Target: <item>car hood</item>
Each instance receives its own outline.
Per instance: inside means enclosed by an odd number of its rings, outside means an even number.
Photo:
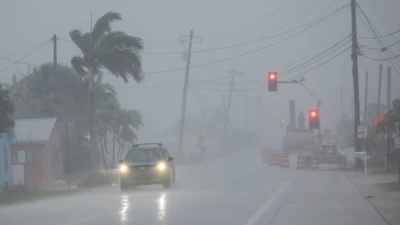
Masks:
[[[134,167],[139,166],[155,166],[160,162],[148,162],[144,163],[126,163],[127,166],[136,166]]]

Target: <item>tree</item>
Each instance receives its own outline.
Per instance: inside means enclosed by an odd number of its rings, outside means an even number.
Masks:
[[[90,147],[93,151],[93,145],[95,140],[93,127],[94,123],[94,83],[95,75],[102,76],[101,68],[105,68],[117,77],[121,77],[126,84],[131,76],[136,82],[140,83],[144,78],[142,70],[140,52],[143,48],[143,43],[140,38],[128,35],[121,31],[111,31],[111,22],[122,19],[121,14],[113,12],[108,12],[99,18],[94,25],[93,30],[84,34],[80,31],[76,29],[70,32],[70,36],[72,40],[82,52],[83,56],[76,56],[72,58],[71,62],[76,71],[82,75],[87,76],[89,83],[89,116],[90,140]]]
[[[5,132],[10,128],[14,127],[15,123],[13,119],[11,117],[12,114],[15,110],[14,106],[11,101],[8,91],[9,90],[4,89],[2,85],[0,83],[0,133],[4,133]]]
[[[396,99],[392,101],[392,107],[385,115],[384,122],[383,120],[380,124],[380,128],[382,129],[389,130],[389,134],[393,134],[394,133],[395,125],[396,123],[400,122],[400,99]],[[400,183],[400,152],[398,151],[393,151],[390,156],[390,160],[392,164],[397,164],[398,168],[398,171],[399,175],[398,180]]]

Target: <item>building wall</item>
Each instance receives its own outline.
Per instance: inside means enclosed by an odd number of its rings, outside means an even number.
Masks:
[[[24,181],[25,185],[32,186],[39,186],[44,185],[47,179],[45,178],[46,173],[44,147],[44,143],[17,143],[12,145],[13,159],[13,164],[18,165],[24,165],[24,174],[25,176]]]

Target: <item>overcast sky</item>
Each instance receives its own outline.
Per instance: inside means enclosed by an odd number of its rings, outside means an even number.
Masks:
[[[180,114],[184,74],[184,69],[170,72],[156,73],[152,72],[184,68],[185,64],[181,54],[148,54],[164,52],[184,52],[188,45],[179,43],[180,35],[188,35],[193,28],[195,37],[202,37],[202,43],[193,43],[193,51],[198,51],[236,45],[256,40],[261,40],[250,44],[219,50],[193,53],[190,74],[191,87],[188,93],[188,113],[195,112],[206,106],[211,110],[221,106],[220,89],[227,100],[230,79],[228,70],[237,69],[238,73],[232,99],[232,126],[239,129],[244,129],[245,103],[244,92],[238,90],[248,90],[249,108],[249,128],[260,132],[261,126],[265,135],[273,139],[278,138],[281,132],[276,132],[282,119],[288,120],[288,100],[296,100],[296,110],[306,110],[316,106],[316,100],[302,86],[292,84],[280,85],[277,93],[267,92],[265,78],[268,71],[277,71],[280,80],[285,80],[304,73],[305,80],[304,85],[323,101],[321,112],[322,126],[334,129],[335,123],[340,114],[340,85],[343,84],[344,112],[350,115],[352,96],[352,83],[350,49],[327,63],[308,72],[307,71],[328,60],[350,46],[348,37],[319,61],[285,74],[284,72],[308,60],[331,47],[351,33],[350,7],[346,7],[324,20],[324,16],[349,3],[349,0],[211,0],[193,1],[189,0],[147,1],[116,0],[112,1],[98,0],[1,0],[0,18],[2,29],[0,37],[0,55],[17,61],[35,48],[30,48],[18,54],[9,55],[51,38],[54,33],[62,40],[58,41],[58,62],[69,65],[71,57],[80,53],[76,46],[70,42],[69,33],[72,29],[79,29],[86,33],[90,28],[90,11],[94,20],[108,11],[115,11],[122,14],[123,20],[113,24],[113,30],[121,30],[143,39],[145,44],[143,56],[144,71],[148,73],[144,84],[139,85],[132,83],[126,84],[110,76],[106,80],[114,84],[118,91],[119,99],[124,107],[140,110],[143,115],[145,127],[140,134],[145,135],[159,130],[168,131],[174,126]],[[398,12],[400,1],[394,0],[359,0],[358,3],[382,36],[400,29]],[[370,74],[370,90],[368,98],[372,102],[376,102],[378,62],[361,56],[359,62],[361,108],[364,104],[364,73],[368,70]],[[37,65],[53,60],[52,44],[47,44],[22,60],[23,62]],[[20,76],[25,74],[29,67],[24,64],[17,64],[1,72],[1,81],[10,82],[13,74]],[[393,95],[399,96],[399,74],[393,69]],[[361,48],[365,55],[375,58],[387,58],[386,55],[370,49]],[[263,120],[261,124],[257,119],[255,109],[261,97],[263,106]],[[358,17],[358,35],[368,37],[372,36]],[[359,43],[370,48],[379,48],[374,40],[359,38]],[[400,33],[386,38],[387,45],[400,40]],[[0,58],[0,68],[4,68],[12,62]],[[400,53],[400,43],[391,47],[395,55]],[[317,20],[321,22],[307,30],[305,25]],[[213,82],[194,84],[200,80],[214,80],[219,78],[226,78]],[[282,35],[276,35],[296,28],[296,30]],[[195,66],[212,62],[211,64],[197,67]],[[385,81],[382,89],[387,90]],[[391,65],[388,60],[383,65]],[[386,101],[385,94],[381,100]],[[264,38],[275,35],[275,38]]]

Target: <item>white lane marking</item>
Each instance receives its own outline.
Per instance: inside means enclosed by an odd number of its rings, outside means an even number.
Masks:
[[[268,201],[252,216],[245,225],[255,225],[261,218],[269,209],[274,202],[284,190],[293,180],[294,179],[292,179],[288,181],[274,194],[269,201]]]

